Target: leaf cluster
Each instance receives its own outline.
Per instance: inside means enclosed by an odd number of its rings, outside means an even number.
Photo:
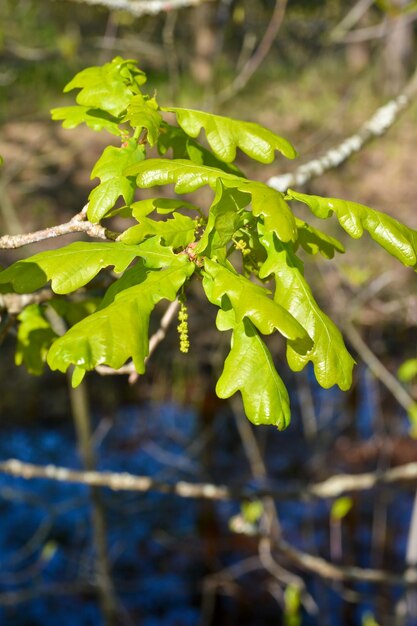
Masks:
[[[149,322],[159,301],[185,300],[191,280],[200,280],[209,304],[217,308],[216,328],[230,334],[230,348],[215,390],[222,399],[241,392],[247,417],[254,423],[286,427],[290,420],[290,397],[265,339],[277,333],[285,343],[288,366],[297,373],[311,361],[318,383],[326,388],[336,385],[345,390],[351,386],[353,362],[337,326],[320,307],[304,274],[303,258],[319,253],[327,259],[345,251],[342,243],[297,217],[291,202],[306,204],[315,216],[325,220],[334,214],[344,230],[355,239],[365,233],[406,266],[417,265],[417,233],[385,214],[356,203],[338,199],[313,196],[290,190],[284,194],[246,176],[235,163],[240,151],[260,163],[272,163],[277,151],[287,158],[294,158],[297,152],[287,140],[258,125],[200,111],[160,106],[155,96],[142,92],[147,78],[134,61],[118,57],[103,66],[84,69],[65,87],[65,91],[77,90],[76,105],[54,109],[51,116],[69,129],[84,123],[94,131],[105,131],[119,138],[120,146],[108,145],[92,169],[91,178],[99,181],[88,196],[88,220],[99,224],[116,215],[127,224],[116,241],[75,243],[20,260],[0,273],[1,292],[30,293],[49,283],[53,292],[62,296],[45,305],[28,306],[19,317],[16,363],[25,363],[31,373],[40,373],[45,360],[54,371],[74,368],[73,383],[79,384],[86,372],[104,364],[117,370],[131,358],[138,373],[143,373],[149,353]],[[211,201],[204,207],[193,194],[204,186],[211,190]],[[56,331],[47,307],[60,317],[68,330],[62,335]],[[141,200],[138,190],[156,188],[155,197]],[[187,336],[186,317],[182,316],[182,339]]]

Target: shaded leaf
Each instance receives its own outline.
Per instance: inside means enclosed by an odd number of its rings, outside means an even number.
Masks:
[[[47,352],[52,342],[57,336],[50,324],[44,316],[42,307],[37,304],[31,304],[25,308],[18,316],[19,323],[17,333],[17,341],[15,357],[15,361],[16,365],[24,364],[29,373],[35,375],[41,375],[43,371]]]
[[[265,234],[261,239],[268,254],[268,258],[260,269],[259,276],[265,278],[272,274],[275,279],[276,287],[275,298],[304,328],[313,341],[311,349],[307,351],[298,351],[296,345],[288,344],[287,349],[287,357],[290,367],[295,371],[300,371],[309,361],[313,362],[316,379],[322,387],[327,388],[337,384],[341,389],[346,390],[351,386],[354,361],[345,346],[341,333],[332,321],[319,307],[313,296],[310,288],[303,275],[303,264],[294,253],[291,244],[282,244],[271,234]]]
[[[136,94],[131,100],[128,106],[126,115],[123,121],[129,121],[132,127],[136,128],[137,127],[145,128],[147,131],[147,140],[150,146],[153,146],[157,142],[162,121],[162,117],[158,110],[158,106],[154,98],[150,99],[146,99],[142,94]]]
[[[365,230],[369,232],[370,236],[388,252],[407,266],[414,266],[417,262],[417,231],[409,228],[388,215],[358,203],[332,198],[327,198],[299,193],[292,190],[287,190],[287,197],[305,203],[317,217],[324,219],[335,213],[342,227],[353,238],[360,238]]]
[[[298,233],[297,243],[309,254],[314,255],[319,253],[325,258],[330,259],[334,257],[335,252],[344,253],[345,249],[342,243],[335,238],[326,234],[303,221],[297,218],[296,217],[296,222]]]
[[[172,149],[172,155],[173,159],[188,159],[198,165],[204,165],[216,168],[241,177],[245,177],[242,171],[235,165],[231,163],[226,163],[204,147],[197,141],[188,136],[181,128],[175,127],[166,124],[161,127],[161,132],[158,139],[158,150],[161,155],[165,155],[169,149]]]
[[[288,141],[259,125],[255,123],[236,120],[196,110],[176,108],[168,108],[164,109],[175,113],[178,123],[187,134],[194,138],[198,137],[200,130],[204,128],[209,146],[218,158],[226,162],[233,162],[236,157],[236,149],[239,148],[250,157],[263,163],[270,163],[274,160],[276,149],[288,158],[293,159],[297,154],[294,148]]]
[[[114,135],[121,136],[122,132],[119,126],[119,120],[115,117],[99,109],[93,109],[89,107],[84,107],[80,105],[56,108],[51,110],[52,120],[61,121],[64,128],[70,129],[74,128],[83,123],[93,130],[96,131],[106,130]]]

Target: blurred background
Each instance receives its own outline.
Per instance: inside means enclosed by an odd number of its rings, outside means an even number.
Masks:
[[[80,397],[73,399],[65,377],[48,371],[33,376],[13,364],[16,341],[13,314],[1,311],[0,404],[0,461],[15,458],[34,463],[127,472],[166,481],[204,482],[249,488],[272,487],[283,494],[275,503],[284,539],[301,552],[335,564],[341,577],[288,553],[262,552],[262,520],[272,501],[253,498],[252,502],[187,499],[159,493],[114,492],[43,480],[25,481],[0,474],[0,626],[76,625],[191,626],[417,625],[417,591],[404,585],[403,570],[417,564],[413,488],[396,484],[337,498],[305,499],[303,487],[338,473],[382,472],[417,460],[417,444],[408,411],[417,397],[416,375],[417,299],[415,276],[365,239],[348,242],[348,253],[330,261],[314,258],[305,269],[319,302],[344,331],[347,343],[358,364],[350,393],[319,389],[310,370],[295,375],[287,369],[282,345],[270,345],[279,370],[290,390],[293,410],[292,425],[282,434],[269,427],[250,428],[243,418],[239,402],[220,402],[213,391],[227,343],[214,333],[214,312],[203,303],[197,289],[189,296],[191,353],[180,355],[175,323],[149,363],[148,372],[131,385],[125,377],[90,375]],[[417,4],[411,0],[170,0],[102,0],[2,0],[0,7],[0,153],[5,160],[0,172],[0,221],[2,234],[24,233],[66,221],[83,208],[93,183],[88,175],[110,137],[82,127],[69,131],[50,121],[49,108],[72,103],[72,96],[61,93],[66,83],[84,67],[101,64],[118,55],[135,59],[148,75],[148,92],[156,91],[161,103],[207,110],[260,123],[290,140],[300,153],[297,162],[288,164],[282,158],[265,167],[240,158],[247,175],[265,182],[319,156],[357,131],[379,107],[402,92],[417,70]],[[353,200],[387,212],[417,229],[417,105],[412,101],[393,127],[339,167],[309,181],[302,191]],[[87,458],[73,417],[80,403],[91,424],[91,458]],[[1,252],[3,267],[29,251]],[[64,243],[57,240],[31,246],[30,253]],[[381,576],[371,580],[353,566],[379,571]],[[331,223],[328,232],[344,238]]]

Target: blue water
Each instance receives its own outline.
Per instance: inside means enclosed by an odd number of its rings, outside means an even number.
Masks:
[[[256,541],[229,531],[229,519],[241,511],[237,502],[215,504],[159,494],[116,493],[105,489],[102,493],[108,526],[108,545],[113,578],[120,607],[120,624],[139,626],[196,626],[200,624],[203,581],[206,576],[256,554]],[[102,620],[92,585],[95,571],[91,532],[89,492],[86,487],[38,479],[30,482],[0,475],[0,626],[101,626]],[[210,462],[204,458],[203,447],[195,444],[201,434],[199,420],[192,411],[170,405],[144,408],[128,407],[120,411],[114,421],[96,419],[96,450],[100,469],[145,474],[168,482],[210,480],[252,484],[246,460],[238,445],[238,435],[231,416],[219,415],[214,424]],[[265,626],[284,623],[281,604],[267,590],[269,577],[261,569],[240,577],[235,594],[218,594],[210,623],[217,626]],[[51,428],[3,429],[0,439],[0,459],[15,458],[35,463],[81,468],[71,425]],[[349,589],[362,594],[357,602],[346,601],[338,588],[310,574],[304,574],[304,579],[319,608],[319,615],[301,614],[303,626],[362,625],[363,615],[378,611],[379,591],[368,585],[348,585]],[[329,558],[329,502],[288,502],[279,502],[278,509],[285,538],[295,546]],[[295,420],[294,426],[282,434],[272,431],[268,434],[265,456],[273,481],[284,488],[298,473],[302,477],[310,455],[304,440],[300,421]],[[355,503],[359,521],[352,536],[348,528],[342,529],[344,554],[351,552],[356,564],[373,568],[371,525],[374,506],[373,498],[366,494]],[[390,565],[402,569],[412,502],[412,493],[389,493],[387,508],[389,532],[396,536],[390,543]],[[333,415],[326,426],[337,432],[339,401],[335,395]],[[361,436],[365,439],[371,436],[373,424],[361,419]],[[394,602],[400,598],[401,589],[382,591]],[[365,416],[369,416],[369,408],[361,406]]]

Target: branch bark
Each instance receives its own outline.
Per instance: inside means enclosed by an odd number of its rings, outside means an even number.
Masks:
[[[111,11],[118,11],[123,10],[137,17],[141,17],[145,15],[155,15],[162,12],[176,10],[182,8],[196,6],[205,2],[214,1],[212,0],[72,0],[77,2],[95,6],[102,6],[107,8]]]
[[[269,186],[279,191],[284,192],[291,186],[301,187],[311,180],[322,175],[327,171],[338,167],[359,151],[372,140],[385,134],[397,120],[401,114],[408,108],[417,94],[417,67],[412,77],[400,94],[378,109],[370,119],[366,121],[356,133],[346,139],[337,146],[327,151],[323,156],[312,160],[300,166],[293,172],[271,177],[267,182]]]
[[[31,244],[72,233],[82,232],[93,238],[108,240],[112,241],[116,240],[120,233],[116,233],[107,229],[100,225],[89,222],[86,218],[87,205],[81,212],[77,214],[68,222],[30,233],[14,235],[5,235],[0,238],[0,249],[16,249]]]

